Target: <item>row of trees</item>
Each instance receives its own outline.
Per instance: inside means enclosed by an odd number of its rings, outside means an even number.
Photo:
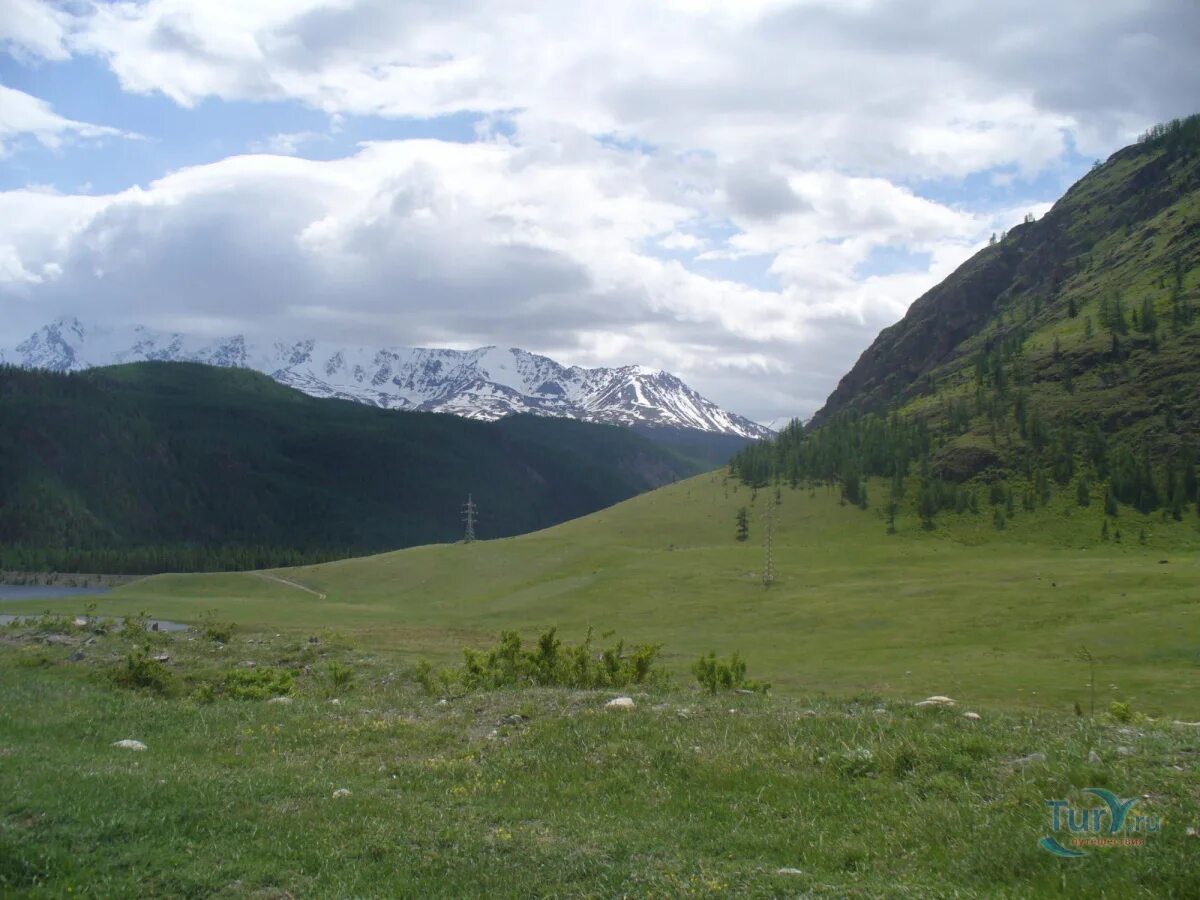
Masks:
[[[0,543],[0,570],[26,572],[98,573],[130,575],[144,575],[164,572],[237,571],[314,564],[338,559],[353,555],[349,549],[298,550],[293,548],[258,545],[233,545],[211,546],[194,544],[146,546],[123,548],[72,549]]]

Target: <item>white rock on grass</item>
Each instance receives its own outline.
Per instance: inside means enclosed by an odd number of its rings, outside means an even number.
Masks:
[[[919,707],[936,706],[954,706],[957,702],[951,698],[940,695],[935,695],[914,704]]]
[[[137,751],[145,751],[148,749],[146,745],[140,741],[131,739],[124,739],[112,743],[112,746]]]
[[[634,708],[636,704],[632,698],[627,696],[623,696],[612,699],[606,703],[606,708],[629,709]]]
[[[348,789],[344,788],[339,788],[334,791],[332,795],[334,799],[338,799],[350,796],[352,792]]]
[[[1096,751],[1093,749],[1088,752],[1088,763],[1097,765],[1102,764],[1102,759]]]
[[[267,701],[270,704],[289,704],[293,703],[293,698],[286,696],[276,696]]]
[[[790,867],[783,867],[776,870],[776,875],[783,875],[796,876],[804,874],[802,870]]]
[[[1013,763],[1019,766],[1023,766],[1046,762],[1047,758],[1045,753],[1041,752],[1035,752],[1026,756],[1014,760]]]
[[[963,713],[963,718],[973,721],[978,721],[982,718],[978,713],[971,711]]]

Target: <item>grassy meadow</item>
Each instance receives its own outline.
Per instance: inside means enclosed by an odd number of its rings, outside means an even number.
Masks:
[[[934,532],[902,517],[891,535],[881,511],[842,505],[830,489],[783,489],[774,517],[775,585],[761,584],[768,491],[752,492],[717,473],[694,478],[540,533],[467,545],[439,545],[273,573],[153,576],[99,598],[98,615],[148,615],[198,624],[186,633],[115,631],[73,624],[85,599],[4,603],[4,611],[73,614],[0,629],[0,894],[17,896],[346,897],[1194,897],[1200,894],[1200,725],[1200,582],[1196,520],[1177,523],[1121,512],[1122,542],[1100,540],[1101,509],[1062,498],[995,531],[990,511],[942,516]],[[456,691],[420,686],[419,659],[455,666],[464,646],[491,647],[502,629],[519,629],[528,639],[552,624],[568,642],[613,630],[629,643],[662,642],[662,680],[615,691],[533,687]],[[1164,823],[1142,846],[1092,849],[1086,858],[1058,859],[1037,845],[1050,832],[1049,799],[1088,807],[1087,787],[1106,787]],[[688,670],[707,650],[743,655],[751,676],[774,684],[769,695],[702,692]],[[749,509],[750,540],[735,541],[735,514]],[[953,708],[916,706],[933,693],[957,699]],[[1094,717],[1089,666],[1077,657],[1081,645],[1095,658]],[[617,693],[634,697],[636,709],[606,708]],[[144,752],[112,746],[124,738],[145,743]]]
[[[0,722],[0,894],[38,897],[855,897],[864,898],[1195,897],[1200,889],[1192,827],[1200,825],[1200,734],[1193,726],[1015,711],[963,716],[968,707],[929,707],[863,694],[844,698],[702,693],[684,682],[633,688],[636,709],[608,709],[613,692],[546,688],[504,689],[441,698],[418,688],[404,654],[369,651],[329,632],[307,637],[239,632],[218,643],[201,631],[182,633],[98,633],[65,620],[0,631],[0,673],[5,713]],[[1085,787],[1107,787],[1164,824],[1139,846],[1092,849],[1085,858],[1059,859],[1037,846],[1052,830],[1048,799],[1088,806]],[[145,751],[112,746],[119,740],[140,740]]]
[[[1120,542],[1101,540],[1102,504],[1078,507],[1073,490],[1033,513],[1018,512],[1002,533],[995,530],[986,501],[978,514],[943,513],[931,533],[914,518],[900,518],[890,536],[882,510],[841,505],[835,489],[783,488],[775,514],[774,540],[777,580],[768,590],[762,583],[766,507],[772,491],[756,494],[715,472],[689,479],[551,529],[515,538],[414,548],[389,554],[261,574],[166,575],[144,579],[103,597],[99,611],[198,622],[211,615],[249,629],[298,635],[319,628],[333,628],[363,647],[453,662],[464,645],[489,643],[502,628],[532,633],[554,624],[569,641],[615,628],[630,642],[662,642],[666,666],[685,674],[699,653],[741,651],[755,676],[772,681],[777,693],[874,693],[899,699],[949,693],[977,704],[1068,711],[1087,694],[1088,670],[1075,657],[1083,644],[1097,660],[1097,702],[1125,701],[1146,713],[1200,719],[1200,529],[1194,515],[1179,523],[1122,509]],[[79,602],[5,604],[6,611],[79,610]],[[740,543],[734,539],[736,510],[749,509],[750,539]],[[872,484],[872,496],[884,497],[885,487]]]

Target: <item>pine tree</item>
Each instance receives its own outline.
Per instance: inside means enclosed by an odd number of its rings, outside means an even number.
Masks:
[[[736,539],[739,541],[745,541],[749,538],[748,517],[746,507],[742,507],[737,511],[736,518]]]

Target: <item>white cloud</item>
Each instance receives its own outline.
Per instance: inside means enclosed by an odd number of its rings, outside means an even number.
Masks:
[[[434,4],[400,4],[385,0],[274,0],[270,2],[151,0],[143,3],[96,4],[73,24],[73,46],[104,56],[129,91],[162,93],[187,106],[209,96],[254,100],[294,99],[331,113],[429,117],[466,110],[515,114],[529,138],[564,124],[591,134],[613,133],[676,149],[702,148],[732,163],[750,148],[763,157],[839,165],[886,175],[957,175],[1013,163],[1030,173],[1059,156],[1069,129],[1082,141],[1108,141],[1136,123],[1190,111],[1200,84],[1193,58],[1200,32],[1200,11],[1191,0],[1073,0],[1048,7],[1034,0],[979,6],[948,0],[892,0],[875,2],[645,3],[615,0],[599,15],[589,6],[522,0],[500,4],[466,0]]]
[[[298,154],[304,145],[329,140],[330,136],[322,132],[310,131],[276,133],[265,141],[253,143],[250,148],[253,152],[292,156]]]
[[[726,405],[762,419],[811,412],[876,332],[997,232],[1045,203],[997,211],[992,203],[940,203],[920,196],[923,181],[961,187],[971,174],[1001,192],[1061,166],[1070,146],[1101,156],[1155,120],[1190,112],[1200,91],[1200,10],[1192,0],[1023,0],[980,6],[949,0],[760,0],[741,2],[612,0],[603,9],[538,0],[396,3],[391,0],[153,0],[64,6],[9,0],[17,14],[0,25],[0,39],[27,58],[53,60],[71,53],[100,57],[130,93],[161,93],[187,108],[207,99],[298,102],[329,115],[330,133],[280,133],[251,146],[254,154],[181,170],[146,186],[103,197],[0,193],[0,290],[30,311],[215,323],[276,332],[335,334],[371,342],[448,344],[512,343],[580,364],[644,363],[674,370]],[[480,116],[474,145],[424,140],[370,143],[345,159],[317,162],[296,157],[358,116],[430,118],[464,112]],[[0,136],[27,133],[51,148],[64,139],[112,136],[114,130],[64,119],[34,97],[0,105]],[[913,272],[872,267],[881,247],[919,261]]]
[[[45,147],[55,150],[67,141],[75,139],[100,139],[106,137],[137,137],[114,128],[72,120],[56,114],[47,102],[23,92],[0,84],[0,157],[11,151],[13,141],[24,135],[30,135]]]
[[[836,345],[847,355],[915,295],[921,276],[857,283],[853,270],[872,246],[898,241],[965,254],[989,224],[896,189],[832,173],[794,178],[797,194],[805,200],[790,241],[781,233],[786,216],[736,234],[729,246],[774,253],[777,291],[707,276],[646,252],[647,243],[683,234],[714,210],[681,200],[663,170],[671,161],[583,140],[550,153],[502,141],[468,144],[413,140],[368,144],[350,158],[324,162],[253,154],[178,171],[147,186],[104,197],[15,192],[0,195],[4,291],[45,309],[45,319],[68,310],[84,317],[163,321],[187,315],[236,322],[246,330],[299,335],[315,331],[373,343],[511,343],[583,364],[638,362],[674,369],[722,402],[760,416],[807,410],[819,399],[808,385],[807,356],[820,359]],[[840,235],[854,250],[831,254],[826,240]],[[829,328],[845,330],[846,340],[827,341]],[[715,210],[725,202],[716,189],[709,195]]]
[[[5,48],[20,59],[57,61],[69,58],[70,53],[65,45],[68,24],[72,21],[72,17],[64,11],[37,0],[5,0],[4,14],[0,18],[0,47]]]

